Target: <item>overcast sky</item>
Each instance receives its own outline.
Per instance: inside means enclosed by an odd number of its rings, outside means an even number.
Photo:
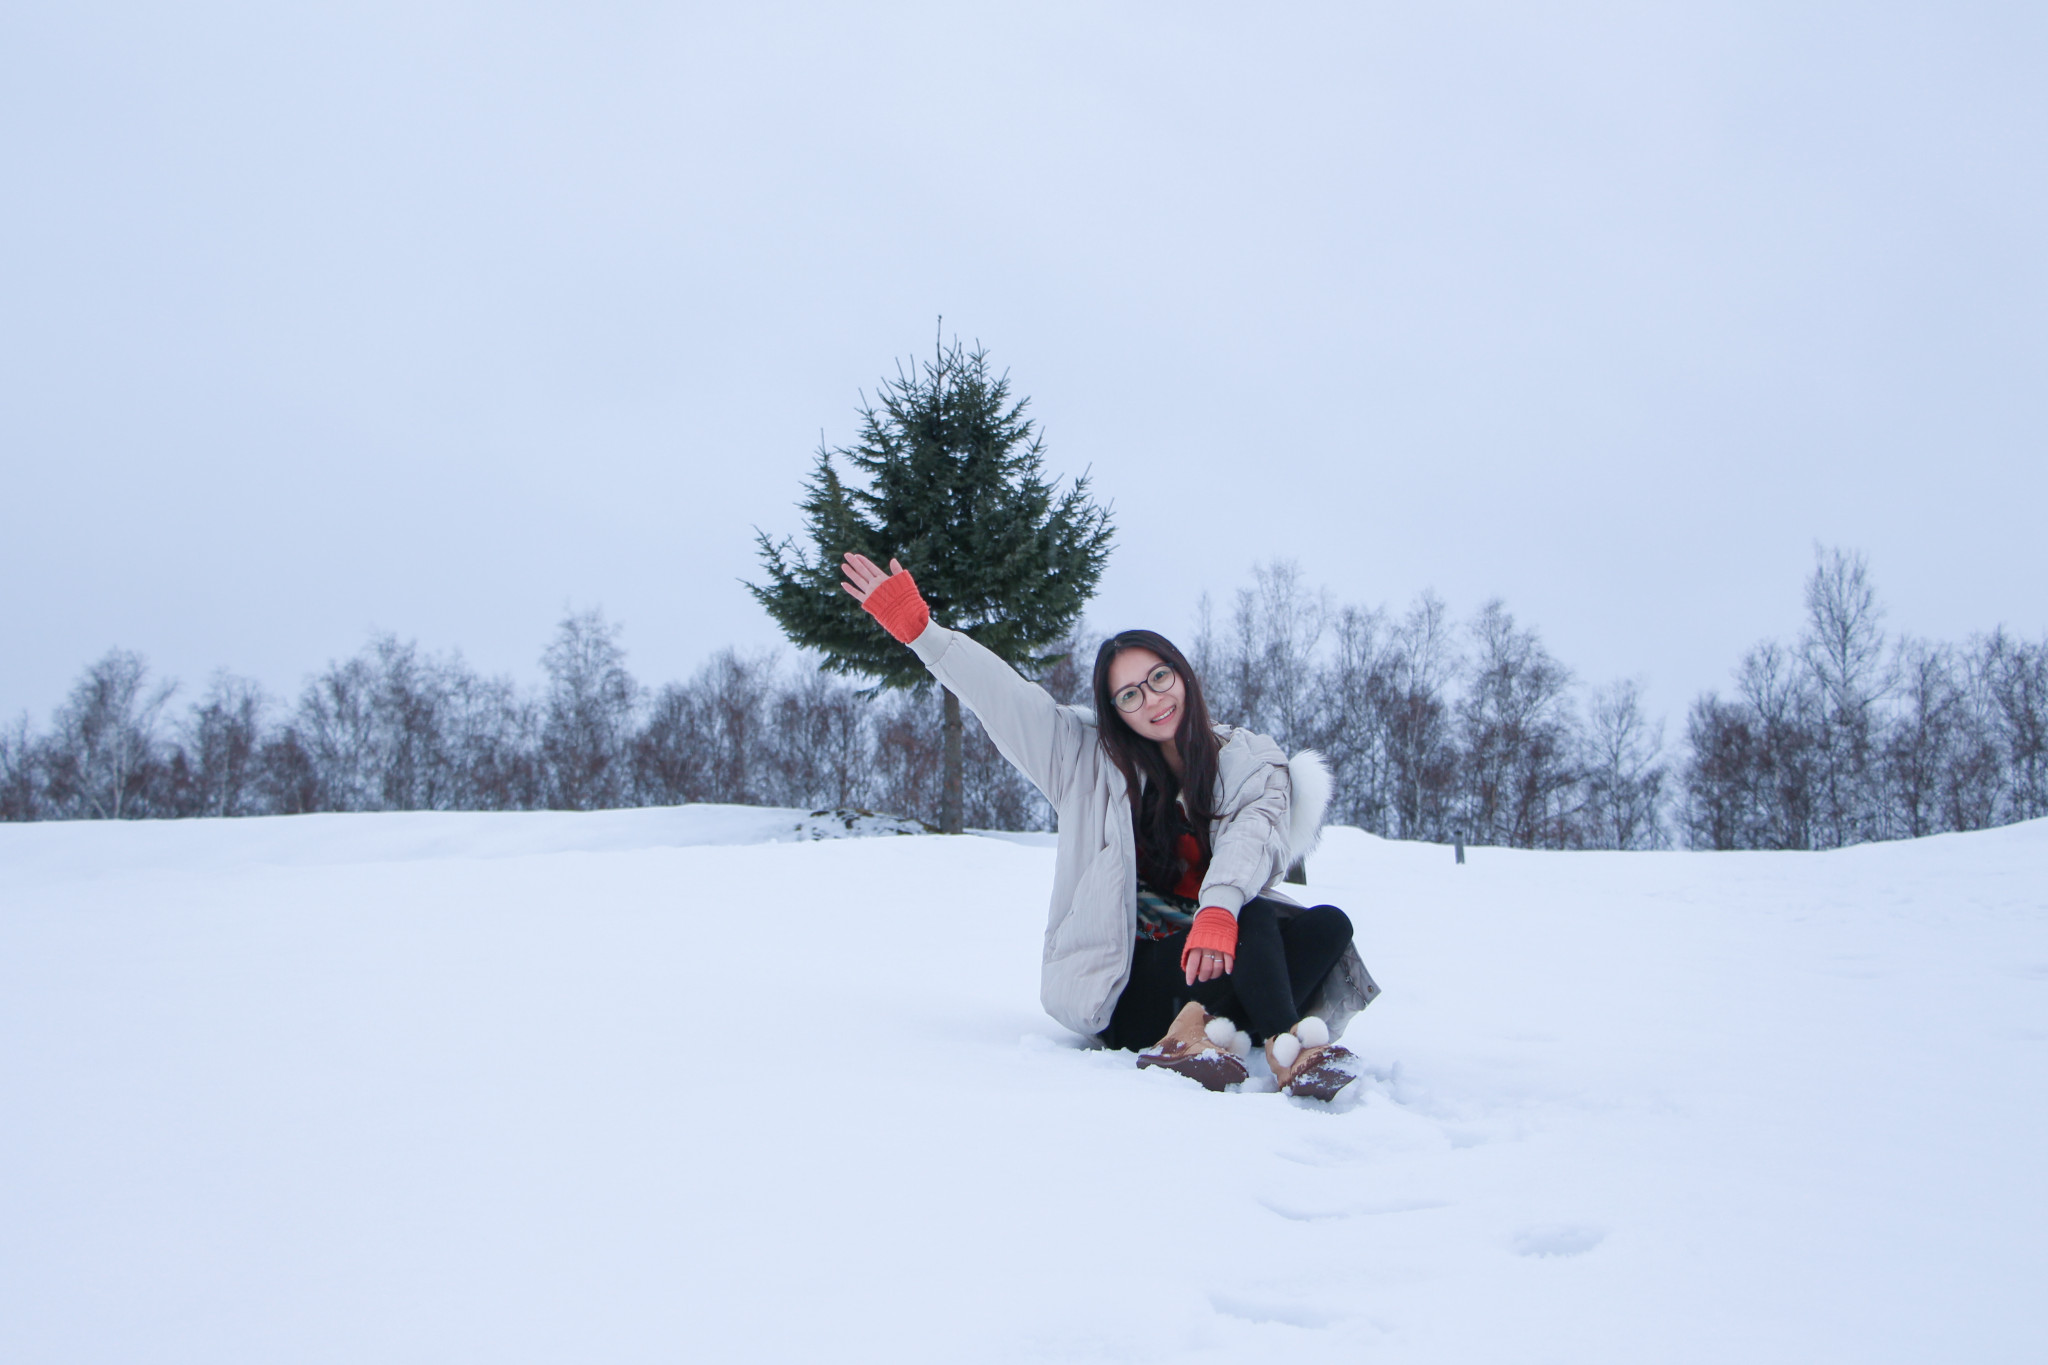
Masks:
[[[195,688],[221,665],[293,694],[308,673],[386,629],[528,681],[564,607],[603,606],[645,682],[684,676],[716,648],[777,638],[738,580],[756,575],[753,529],[798,530],[793,504],[819,441],[851,441],[861,391],[946,332],[983,343],[1034,405],[1056,473],[1090,470],[1119,531],[1091,624],[1188,634],[1198,593],[1227,597],[1257,561],[1289,556],[1341,600],[1398,605],[1433,586],[1461,617],[1496,594],[1587,682],[1639,675],[1672,723],[1760,637],[1793,633],[1815,540],[1867,551],[1894,627],[1932,636],[2047,628],[2048,6],[1942,3],[849,5],[463,4],[37,5],[0,2],[0,716],[46,717],[85,662],[118,644]]]

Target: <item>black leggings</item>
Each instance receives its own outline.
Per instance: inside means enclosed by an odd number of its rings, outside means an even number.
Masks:
[[[1282,919],[1275,902],[1258,897],[1241,908],[1233,973],[1189,986],[1180,962],[1188,931],[1182,930],[1162,940],[1139,940],[1135,946],[1131,977],[1102,1036],[1112,1047],[1133,1050],[1149,1047],[1165,1034],[1176,1014],[1190,1000],[1199,1001],[1210,1013],[1228,1017],[1258,1040],[1291,1030],[1314,994],[1352,941],[1352,925],[1345,913],[1332,905],[1315,906]]]

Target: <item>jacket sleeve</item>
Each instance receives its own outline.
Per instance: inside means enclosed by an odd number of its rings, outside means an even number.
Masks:
[[[1211,862],[1202,887],[1200,905],[1221,907],[1235,916],[1246,902],[1261,894],[1286,871],[1289,845],[1290,776],[1282,755],[1268,742],[1274,753],[1240,781],[1236,791],[1225,793],[1212,832]]]
[[[1094,741],[1094,726],[1086,710],[1059,705],[1043,688],[1021,676],[1012,666],[967,635],[931,623],[910,645],[938,680],[971,709],[1000,752],[1058,808],[1074,782],[1081,756]]]

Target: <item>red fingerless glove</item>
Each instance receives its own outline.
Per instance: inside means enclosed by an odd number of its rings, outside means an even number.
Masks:
[[[1201,908],[1193,921],[1181,960],[1182,970],[1186,969],[1188,959],[1193,953],[1206,949],[1217,951],[1227,956],[1234,956],[1238,937],[1237,921],[1228,911],[1216,906]]]
[[[930,619],[928,607],[920,595],[909,571],[905,570],[888,577],[866,597],[863,606],[899,642],[909,644],[925,631]]]

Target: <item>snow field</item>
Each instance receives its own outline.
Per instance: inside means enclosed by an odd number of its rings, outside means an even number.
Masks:
[[[1331,830],[1312,866],[1314,896],[1349,909],[1384,995],[1346,1034],[1370,1072],[1334,1112],[1271,1094],[1221,1095],[1078,1044],[1036,1007],[1037,962],[1052,855],[1043,839],[893,838],[787,844],[802,813],[690,808],[578,815],[400,815],[0,829],[0,1360],[73,1362],[719,1360],[2023,1361],[2048,1353],[2038,1285],[2048,1268],[2048,824],[1823,854],[1469,854]]]

